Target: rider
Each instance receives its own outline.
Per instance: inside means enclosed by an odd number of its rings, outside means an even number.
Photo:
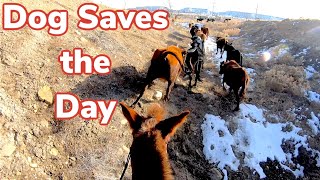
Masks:
[[[192,37],[196,35],[196,31],[200,28],[196,25],[193,25],[190,30],[190,33]]]
[[[187,52],[186,60],[185,61],[187,66],[186,67],[185,71],[187,74],[191,73],[192,68],[191,65],[192,62],[190,62],[192,58],[196,58],[196,62],[199,62],[194,64],[196,64],[196,67],[193,68],[199,68],[199,73],[201,68],[201,67],[203,64],[204,57],[203,42],[199,36],[194,35],[191,39],[192,39],[191,47]],[[201,77],[197,77],[199,81],[203,81],[199,78]]]

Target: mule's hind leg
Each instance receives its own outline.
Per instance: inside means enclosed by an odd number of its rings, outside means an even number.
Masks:
[[[189,75],[188,73],[189,79],[188,91],[191,91],[192,84],[191,86],[192,79],[192,75],[193,75],[191,72]]]
[[[220,52],[221,56],[220,57],[221,60],[224,52],[223,52],[221,48]]]
[[[145,91],[148,86],[150,87],[152,84],[152,83],[155,78],[149,79],[151,78],[146,78],[145,82],[142,89],[141,90],[140,94],[136,100],[131,106],[132,107],[134,107],[136,105],[143,95]]]
[[[238,90],[239,92],[239,87],[235,88],[233,88],[234,93],[236,97],[237,105],[235,109],[234,110],[234,111],[238,111],[240,108],[239,109],[240,101],[239,93]]]
[[[195,86],[197,85],[197,81],[203,82],[202,81],[200,78],[201,64],[202,66],[201,61],[198,61],[195,65],[195,69],[196,73],[195,71],[196,74],[194,87]]]
[[[195,66],[196,70],[195,68],[196,72],[196,80],[200,81],[201,83],[202,81],[200,77],[200,73],[203,65],[203,59],[201,60],[196,63],[196,68]]]
[[[174,84],[170,79],[168,82],[168,86],[166,92],[166,96],[165,94],[164,100],[167,101],[169,100],[169,96],[171,92],[174,85]]]
[[[135,106],[140,99],[143,95],[148,85],[149,84],[144,84],[144,85],[140,93],[140,94],[133,104],[132,103],[131,107],[135,107]]]

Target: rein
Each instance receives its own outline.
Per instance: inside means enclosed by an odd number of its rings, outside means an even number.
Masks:
[[[122,180],[127,169],[131,158],[131,152],[129,152],[126,163],[124,169],[120,178],[120,180]]]

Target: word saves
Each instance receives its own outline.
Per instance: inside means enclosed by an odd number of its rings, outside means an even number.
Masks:
[[[146,10],[131,10],[127,11],[119,10],[102,10],[98,12],[99,6],[93,3],[86,3],[79,6],[77,13],[80,19],[78,22],[78,28],[85,30],[92,30],[99,27],[104,30],[116,30],[119,24],[123,30],[129,30],[133,24],[139,29],[144,30],[154,29],[159,30],[163,30],[169,27],[169,13],[164,10],[157,10],[153,12]],[[33,10],[29,12],[27,10],[23,5],[16,3],[4,3],[2,7],[2,13],[3,17],[2,21],[4,30],[17,30],[22,28],[27,25],[34,30],[41,30],[48,27],[48,34],[55,36],[60,36],[64,34],[68,31],[68,10],[53,10],[46,14],[43,10]]]

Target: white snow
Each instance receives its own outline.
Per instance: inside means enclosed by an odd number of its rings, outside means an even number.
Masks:
[[[224,61],[226,58],[226,53],[224,53],[222,58],[220,58],[221,54],[220,53],[220,49],[218,54],[216,54],[216,45],[215,40],[211,37],[209,36],[207,40],[206,40],[204,44],[206,51],[207,55],[208,53],[207,59],[213,61],[211,62],[215,64],[217,68],[220,68],[220,62]]]
[[[316,93],[318,92],[311,91],[307,91],[306,95],[309,101],[313,102],[320,103],[320,94]]]
[[[289,48],[287,47],[279,49],[278,54],[277,58],[278,56],[278,58],[283,56],[289,52]]]
[[[306,66],[308,67],[304,70],[306,74],[306,78],[309,79],[316,73],[318,72],[311,66]]]
[[[287,42],[287,40],[283,39],[279,42],[283,43]]]
[[[247,73],[249,74],[250,80],[249,86],[248,89],[249,91],[253,91],[255,86],[255,82],[253,77],[256,76],[255,70],[251,68],[246,68]]]
[[[208,75],[213,76],[214,73],[212,71],[208,70],[206,71]]]
[[[312,111],[311,114],[311,119],[308,119],[308,122],[307,122],[310,127],[312,130],[312,131],[316,136],[320,131],[320,124],[319,119]]]
[[[307,143],[307,136],[298,134],[302,129],[293,125],[292,123],[268,123],[263,114],[264,110],[260,109],[254,105],[246,104],[241,104],[239,113],[234,119],[238,124],[234,133],[229,132],[230,124],[220,117],[209,114],[205,115],[205,120],[201,127],[203,134],[203,141],[204,147],[203,151],[206,158],[211,163],[216,163],[223,172],[226,171],[226,166],[228,166],[233,170],[238,170],[239,166],[243,167],[246,166],[257,172],[262,179],[266,177],[259,163],[262,162],[266,162],[268,157],[272,160],[278,160],[282,167],[291,171],[297,177],[303,177],[303,167],[298,164],[293,163],[292,158],[298,156],[298,148],[302,146],[309,150],[311,150]],[[293,142],[295,149],[293,153],[285,153],[281,146],[286,141]],[[240,153],[245,155],[242,162],[236,155]],[[313,155],[320,153],[316,150],[312,150]],[[320,157],[316,160],[320,163]]]
[[[308,50],[312,48],[310,46],[304,49],[300,52],[293,56],[296,57],[300,55],[306,55]]]
[[[179,24],[184,28],[189,29],[189,23],[185,22],[181,22],[183,23],[174,23],[176,24],[174,25]]]
[[[246,53],[245,56],[252,57],[257,56],[257,54],[251,53]]]
[[[246,68],[246,70],[250,76],[255,76],[256,74],[254,69],[250,68]]]
[[[204,135],[203,144],[205,145],[203,150],[206,157],[210,163],[217,163],[219,168],[222,169],[227,165],[233,170],[236,171],[238,168],[240,162],[235,156],[231,147],[234,143],[234,138],[230,133],[227,126],[225,121],[218,116],[211,115],[208,114],[204,116],[206,120],[201,127]]]

